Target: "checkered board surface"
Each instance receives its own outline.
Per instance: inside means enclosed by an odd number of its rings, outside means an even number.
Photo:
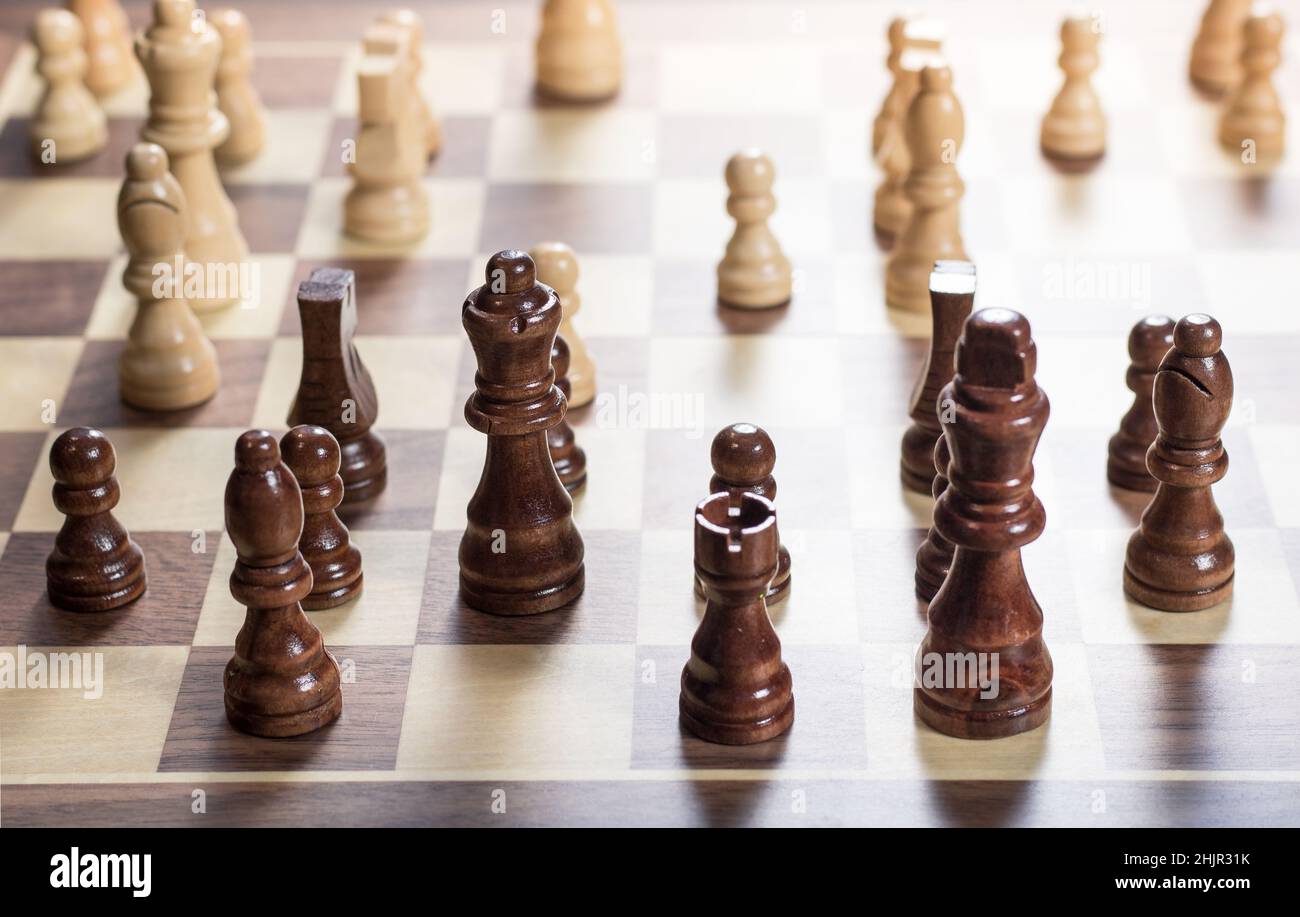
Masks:
[[[1199,3],[1116,3],[1106,8],[1097,85],[1111,121],[1109,154],[1091,176],[1055,174],[1037,152],[1038,120],[1059,84],[1056,4],[936,4],[965,115],[963,237],[979,272],[978,304],[1017,307],[1031,318],[1053,412],[1034,464],[1049,527],[1023,555],[1056,666],[1054,711],[1047,727],[1015,738],[981,743],[942,737],[913,719],[910,666],[925,620],[912,592],[913,554],[929,522],[931,502],[902,490],[896,465],[910,391],[926,350],[927,322],[890,317],[882,304],[882,257],[870,238],[869,124],[885,91],[885,4],[621,3],[627,80],[618,101],[596,109],[544,106],[530,92],[534,4],[442,3],[426,7],[425,87],[445,127],[445,152],[428,169],[433,231],[405,251],[359,246],[340,237],[344,139],[354,136],[356,39],[373,12],[366,3],[244,3],[255,33],[256,84],[271,113],[268,146],[256,162],[224,177],[262,274],[260,301],[204,320],[220,356],[225,385],[212,403],[175,417],[145,416],[117,402],[115,364],[133,309],[118,279],[124,260],[113,214],[124,153],[137,136],[148,92],[141,82],[110,101],[111,148],[79,166],[35,166],[26,155],[27,120],[40,88],[23,35],[33,9],[6,8],[0,144],[0,647],[102,651],[106,686],[97,701],[72,690],[0,690],[0,820],[5,824],[1293,824],[1300,820],[1300,415],[1294,385],[1300,338],[1294,279],[1300,242],[1300,136],[1270,182],[1244,181],[1214,145],[1215,106],[1193,95],[1184,76]],[[389,489],[371,513],[349,520],[365,559],[366,593],[356,604],[312,616],[350,675],[341,722],[299,740],[261,740],[235,733],[223,718],[221,674],[243,615],[226,586],[235,553],[222,531],[222,496],[237,433],[255,425],[282,432],[301,360],[295,284],[321,264],[349,266],[358,276],[361,352],[376,381],[391,467]],[[458,602],[456,549],[485,444],[461,417],[475,367],[458,315],[490,252],[551,239],[567,240],[579,253],[584,307],[576,322],[597,363],[601,404],[571,413],[591,473],[575,511],[587,548],[587,592],[572,608],[523,620],[483,616]],[[1222,323],[1238,396],[1225,438],[1232,469],[1215,491],[1237,550],[1236,598],[1200,614],[1163,614],[1125,602],[1120,581],[1124,545],[1143,503],[1105,484],[1106,443],[1131,397],[1124,385],[1126,331],[1147,312],[1211,311]],[[702,609],[691,593],[691,508],[705,494],[711,433],[738,419],[765,425],[778,445],[779,519],[793,558],[793,596],[772,614],[793,673],[798,713],[787,737],[748,748],[710,747],[677,726],[678,677]],[[56,612],[44,596],[43,561],[58,525],[45,453],[59,430],[82,423],[103,428],[118,448],[122,520],[148,554],[149,593],[107,618]],[[721,171],[727,155],[749,144],[767,149],[778,167],[775,231],[798,269],[794,304],[772,315],[719,312],[712,271],[730,230]],[[1300,87],[1300,56],[1290,44],[1277,85]],[[651,403],[692,409],[651,424]]]

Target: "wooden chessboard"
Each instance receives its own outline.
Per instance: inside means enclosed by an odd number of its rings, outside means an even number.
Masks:
[[[1059,84],[1055,4],[926,3],[947,22],[947,49],[965,112],[963,236],[979,271],[978,305],[1014,306],[1031,318],[1053,412],[1034,464],[1048,531],[1023,553],[1056,667],[1053,718],[1037,732],[987,743],[947,739],[912,716],[911,663],[925,620],[912,592],[913,553],[929,522],[930,502],[900,488],[897,460],[910,391],[925,350],[926,322],[887,316],[869,215],[877,174],[867,157],[869,124],[885,91],[885,4],[621,2],[626,87],[611,106],[573,109],[538,104],[530,90],[537,3],[426,3],[425,87],[445,126],[446,150],[427,172],[434,229],[406,251],[361,246],[340,237],[344,139],[354,136],[356,43],[374,8],[359,2],[242,2],[254,29],[257,86],[271,112],[268,149],[225,181],[260,269],[260,299],[204,320],[220,356],[225,385],[212,403],[174,417],[145,416],[118,403],[114,365],[133,311],[118,277],[125,261],[113,215],[124,153],[137,136],[148,92],[141,81],[110,102],[110,149],[80,166],[35,166],[26,154],[27,119],[39,89],[25,35],[35,5],[7,3],[0,18],[0,402],[0,648],[102,652],[105,687],[96,701],[75,690],[0,690],[0,817],[4,825],[413,824],[1272,824],[1300,822],[1300,405],[1295,388],[1300,332],[1294,277],[1300,250],[1300,112],[1292,112],[1291,155],[1271,181],[1244,181],[1215,145],[1216,110],[1187,86],[1186,58],[1200,3],[1116,3],[1107,8],[1097,84],[1111,123],[1108,157],[1091,176],[1061,177],[1038,154],[1038,121]],[[361,352],[377,383],[390,486],[372,513],[349,520],[365,558],[366,595],[353,606],[312,615],[350,675],[341,722],[297,741],[237,735],[223,718],[221,674],[243,615],[226,586],[235,552],[222,533],[222,495],[237,434],[254,425],[282,432],[301,360],[295,285],[319,264],[349,266],[358,276]],[[570,609],[523,620],[483,616],[458,602],[456,550],[485,442],[461,417],[474,369],[458,312],[493,250],[566,240],[579,252],[584,308],[577,323],[597,363],[601,402],[571,414],[591,472],[575,512],[587,546],[587,592]],[[1127,603],[1121,591],[1122,550],[1143,503],[1106,486],[1106,443],[1127,405],[1125,337],[1134,320],[1150,312],[1210,311],[1222,322],[1238,395],[1226,438],[1232,469],[1215,491],[1237,550],[1236,598],[1200,614],[1162,614]],[[747,749],[705,745],[679,731],[678,680],[701,609],[691,593],[691,510],[706,491],[711,434],[737,419],[764,424],[778,445],[779,518],[793,558],[793,596],[773,614],[794,679],[798,718],[787,737]],[[44,595],[43,561],[58,525],[45,451],[64,427],[100,426],[116,444],[123,497],[117,513],[148,554],[150,589],[142,601],[104,620],[54,611]],[[767,149],[778,167],[775,231],[797,267],[795,302],[783,312],[747,315],[717,309],[713,270],[729,231],[721,172],[727,155],[749,144]],[[1277,85],[1300,87],[1300,56],[1291,42]],[[138,1],[127,6],[136,27],[149,16]]]

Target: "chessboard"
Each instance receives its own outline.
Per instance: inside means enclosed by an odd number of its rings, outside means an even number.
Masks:
[[[1054,710],[1043,729],[984,743],[942,736],[914,718],[911,672],[926,613],[913,594],[913,555],[930,522],[931,501],[901,487],[898,452],[912,388],[927,350],[928,319],[891,315],[883,304],[883,256],[872,238],[870,123],[887,88],[885,29],[894,9],[883,3],[619,2],[625,58],[624,88],[610,104],[566,108],[534,97],[531,78],[538,3],[425,2],[424,89],[442,122],[446,147],[427,169],[433,228],[419,244],[393,249],[349,241],[339,232],[348,180],[340,150],[355,133],[358,38],[375,10],[359,1],[241,2],[254,30],[255,85],[270,113],[267,147],[256,161],[222,175],[259,269],[256,299],[202,319],[219,355],[224,383],[214,401],[177,415],[146,415],[118,401],[115,367],[135,306],[119,281],[125,258],[114,215],[125,156],[146,114],[143,78],[109,101],[109,149],[79,165],[43,166],[27,153],[27,124],[40,88],[26,36],[36,5],[6,3],[0,25],[0,653],[89,652],[103,660],[100,690],[0,689],[0,824],[23,825],[1268,825],[1300,823],[1300,403],[1294,391],[1300,336],[1294,277],[1300,250],[1300,115],[1291,114],[1290,156],[1269,179],[1244,178],[1215,144],[1216,106],[1193,92],[1185,71],[1200,4],[1141,1],[1107,6],[1096,85],[1111,124],[1106,159],[1089,175],[1060,175],[1039,154],[1038,122],[1059,85],[1057,4],[926,2],[946,26],[945,49],[965,113],[963,235],[980,277],[976,305],[1014,307],[1031,320],[1052,413],[1035,459],[1035,488],[1047,510],[1047,532],[1023,551],[1056,669]],[[296,284],[324,264],[356,272],[360,351],[375,380],[389,459],[389,488],[368,512],[347,518],[366,563],[364,595],[355,604],[311,614],[344,670],[344,715],[335,725],[298,739],[260,739],[233,731],[223,712],[222,673],[244,614],[227,587],[236,552],[223,533],[222,495],[238,434],[255,426],[283,433],[301,359]],[[457,598],[457,549],[486,444],[461,415],[475,372],[459,309],[493,251],[562,239],[578,252],[583,309],[576,322],[597,365],[598,400],[569,414],[589,466],[574,514],[586,545],[587,591],[568,609],[520,619],[479,614]],[[1107,486],[1106,444],[1132,397],[1125,384],[1127,330],[1144,314],[1201,312],[1220,320],[1237,392],[1225,439],[1231,469],[1214,491],[1237,551],[1236,596],[1211,610],[1172,615],[1129,603],[1120,586],[1125,546],[1145,499]],[[706,495],[712,434],[736,420],[762,424],[776,442],[781,534],[793,557],[791,597],[771,614],[793,677],[798,715],[788,735],[748,748],[704,744],[678,726],[679,679],[702,608],[692,591],[692,508]],[[115,443],[123,498],[115,513],[147,553],[150,589],[135,605],[106,616],[57,612],[46,598],[43,565],[58,526],[46,453],[62,429],[97,426]],[[722,171],[728,155],[749,145],[765,149],[777,167],[774,231],[795,265],[794,301],[780,310],[748,313],[718,307],[714,269],[730,231]],[[1292,41],[1275,83],[1300,87],[1300,57]],[[128,2],[133,26],[147,24],[147,4]]]

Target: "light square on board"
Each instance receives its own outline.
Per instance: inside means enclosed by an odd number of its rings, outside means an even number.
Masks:
[[[36,69],[38,55],[34,44],[25,41],[16,52],[3,85],[5,106],[0,111],[0,115],[27,117],[33,115],[45,90],[46,83]],[[141,67],[133,67],[133,72],[129,80],[120,90],[98,101],[105,114],[110,118],[133,118],[142,119],[147,115],[150,87]]]
[[[0,722],[4,722],[3,773],[6,779],[38,775],[151,774],[156,768],[188,652],[184,646],[89,647],[70,649],[28,646],[27,654],[64,652],[91,653],[89,669],[92,677],[102,676],[98,697],[88,699],[86,688],[0,690]],[[18,648],[9,645],[2,652],[16,655]]]
[[[835,427],[843,418],[841,394],[845,389],[833,340],[821,338],[783,338],[755,335],[741,335],[724,338],[653,338],[650,343],[649,391],[657,395],[672,394],[701,400],[700,416],[704,430],[715,430],[742,417],[767,426],[799,429]]]
[[[308,611],[309,618],[321,631],[327,646],[406,646],[414,643],[428,558],[430,533],[426,530],[406,532],[396,531],[358,530],[350,533],[352,543],[362,552],[363,592],[354,600],[331,609]],[[233,544],[226,538],[221,538],[193,641],[195,646],[231,647],[245,619],[245,608],[232,597],[228,580],[237,560]]]
[[[733,746],[709,743],[694,736],[679,724],[680,672],[690,657],[689,644],[673,646],[637,646],[637,668],[625,677],[634,681],[635,702],[632,762],[633,768],[684,769],[806,770],[811,768],[851,770],[865,767],[873,751],[861,726],[863,696],[860,658],[857,647],[783,645],[782,658],[791,671],[795,708],[794,725],[784,734],[759,744]]]
[[[1019,735],[992,741],[973,741],[946,736],[921,722],[914,713],[913,687],[917,648],[916,644],[870,644],[862,646],[862,663],[865,674],[865,713],[867,740],[870,750],[868,769],[873,775],[917,779],[1012,779],[1035,780],[1096,777],[1103,771],[1102,740],[1086,649],[1082,644],[1059,643],[1049,646],[1054,668],[1051,715],[1044,726]]]
[[[1064,81],[1064,74],[1056,61],[1062,49],[1058,31],[1054,31],[1031,41],[1019,36],[1003,38],[986,34],[980,36],[974,77],[978,79],[980,98],[994,101],[1001,107],[1032,112],[1039,116],[1048,109]],[[1099,65],[1090,80],[1107,111],[1121,111],[1127,109],[1149,110],[1152,105],[1147,89],[1145,59],[1146,49],[1104,30],[1104,20],[1098,13],[1096,20],[1101,31],[1098,47]]]
[[[144,552],[147,581],[146,592],[134,602],[107,612],[74,612],[55,608],[48,599],[45,564],[55,541],[52,533],[19,532],[11,537],[0,561],[0,572],[8,586],[0,596],[0,643],[72,646],[139,645],[189,645],[194,635],[204,592],[213,565],[217,532],[204,533],[133,531],[131,536]]]
[[[294,258],[289,255],[263,254],[251,256],[249,277],[252,295],[248,300],[223,309],[204,313],[198,316],[206,335],[213,340],[240,338],[268,338],[274,336],[285,306],[286,294],[294,268]],[[125,339],[138,310],[136,299],[123,287],[121,276],[127,262],[126,255],[120,255],[111,261],[101,283],[85,333],[89,339]]]
[[[1167,612],[1149,608],[1129,599],[1123,592],[1122,580],[1129,530],[1077,530],[1067,532],[1067,549],[1086,643],[1205,644],[1300,644],[1300,599],[1288,569],[1277,529],[1236,529],[1228,532],[1236,551],[1233,598],[1209,609],[1186,613]]]
[[[686,259],[720,259],[736,224],[726,211],[727,188],[720,168],[716,179],[662,179],[654,184],[654,223],[653,250],[656,256]],[[831,246],[831,205],[826,184],[818,180],[782,177],[778,170],[773,192],[778,205],[768,225],[795,267],[802,257],[823,256]]]
[[[1163,154],[1158,159],[1179,176],[1234,180],[1261,177],[1253,165],[1243,162],[1243,150],[1226,150],[1218,141],[1218,133],[1223,107],[1194,94],[1189,88],[1186,95],[1160,107],[1154,119],[1161,135]],[[1291,178],[1300,173],[1300,164],[1293,155],[1277,163],[1271,174]],[[1300,123],[1293,118],[1286,121],[1284,143],[1292,151],[1300,146]],[[1198,138],[1199,142],[1188,143],[1188,137]],[[1281,87],[1275,76],[1274,85]]]
[[[635,651],[632,645],[578,646],[499,646],[421,645],[415,648],[397,758],[397,770],[504,772],[529,780],[626,770],[631,756],[631,712]]]
[[[791,585],[787,599],[769,606],[769,615],[783,645],[850,645],[858,641],[858,623],[854,605],[855,575],[852,553],[852,537],[849,531],[812,531],[781,526],[782,542],[791,553]],[[694,577],[693,534],[688,531],[648,531],[643,533],[637,627],[638,645],[689,645],[702,616],[705,604],[694,595]]]
[[[456,365],[459,358],[459,342],[449,337],[432,336],[424,337],[357,336],[354,340],[358,351],[374,382],[380,410],[381,426],[390,429],[445,429],[450,418]],[[272,344],[253,419],[255,425],[273,428],[283,425],[298,387],[302,362],[302,344],[299,338],[277,338]],[[408,397],[413,392],[419,392],[419,398]]]
[[[423,47],[423,68],[419,80],[422,94],[429,102],[435,115],[490,115],[501,109],[505,62],[510,51],[500,42],[492,41],[487,29],[490,18],[485,10],[483,17],[484,29],[484,42],[474,43],[465,41],[425,43]],[[361,56],[360,46],[353,46],[345,55],[333,102],[333,109],[336,114],[353,117],[357,115],[357,65]]]
[[[854,529],[884,529],[889,530],[929,528],[932,503],[931,497],[904,488],[900,480],[899,449],[887,444],[900,443],[908,424],[900,423],[891,427],[850,426],[846,432],[846,462],[848,470],[848,491],[852,515],[852,524]]]
[[[927,626],[927,604],[915,596],[914,570],[917,550],[926,537],[928,528],[890,529],[857,530],[852,533],[853,568],[860,639],[868,643],[909,643],[915,646],[924,634]]]
[[[488,176],[494,182],[557,182],[650,181],[656,172],[657,123],[654,112],[599,108],[578,110],[517,109],[500,112],[494,118],[488,144]]]
[[[660,55],[660,109],[674,113],[798,113],[817,110],[820,106],[820,71],[817,50],[788,41],[784,44],[758,43],[742,46],[712,43],[664,43]]]
[[[772,159],[778,183],[785,178],[820,179],[825,175],[826,156],[822,135],[823,123],[828,120],[838,124],[840,119],[826,119],[806,112],[765,116],[730,113],[689,115],[667,114],[661,116],[657,157],[659,177],[673,179],[718,179],[722,177],[729,158],[741,150],[760,149]],[[861,113],[855,113],[849,121],[861,128]]]
[[[343,232],[344,201],[352,182],[345,178],[322,178],[311,184],[295,250],[300,257],[317,259],[350,258],[405,258],[468,257],[476,252],[484,202],[484,189],[482,181],[471,179],[427,179],[421,182],[429,197],[430,229],[421,240],[404,244],[385,244],[354,239]]]
[[[0,223],[0,259],[72,259],[109,258],[120,249],[121,243],[116,218],[116,203],[121,181],[109,178],[91,179],[52,179],[40,182],[16,179],[0,179],[0,200],[5,200],[5,218]]]
[[[1244,180],[1239,176],[1227,178],[1182,177],[1177,182],[1179,201],[1185,214],[1187,231],[1197,250],[1293,252],[1300,248],[1300,221],[1290,217],[1300,210],[1300,175],[1279,175],[1271,178],[1259,176],[1253,180]]]
[[[1300,453],[1300,426],[1263,422],[1249,428],[1248,433],[1276,524],[1282,528],[1300,528],[1300,487],[1296,487],[1296,458]]]
[[[642,337],[650,332],[652,302],[656,294],[654,285],[655,267],[651,258],[643,255],[589,254],[576,251],[579,273],[577,288],[582,300],[581,308],[573,319],[573,324],[584,339],[599,337]],[[471,286],[483,284],[483,268],[487,258],[476,259]],[[601,355],[597,352],[592,354],[597,364],[597,377],[601,375]]]
[[[225,185],[309,184],[320,175],[320,157],[317,153],[329,138],[333,120],[331,113],[326,110],[291,108],[268,111],[264,147],[253,160],[242,165],[221,169],[221,179]]]
[[[435,156],[425,164],[424,171],[426,175],[442,178],[484,178],[487,173],[488,140],[493,119],[486,116],[452,116],[439,118],[442,141],[442,146]],[[333,120],[326,143],[321,146],[320,175],[333,178],[350,176],[350,166],[347,160],[352,158],[360,128],[356,118],[340,117]]]
[[[304,736],[272,740],[238,732],[228,722],[224,708],[223,673],[232,651],[223,647],[194,647],[190,651],[158,764],[158,771],[195,771],[392,770],[411,660],[409,646],[335,646],[327,647],[336,658],[343,673],[343,713],[336,722]]]
[[[1211,313],[1218,309],[1224,321],[1225,337],[1224,348],[1231,358],[1232,338],[1239,334],[1272,336],[1281,335],[1300,335],[1300,313],[1284,292],[1292,286],[1296,263],[1300,263],[1300,245],[1293,249],[1273,252],[1247,251],[1198,251],[1196,262],[1207,302],[1214,304]],[[1180,311],[1193,311],[1183,306]]]
[[[226,481],[233,467],[235,442],[242,429],[220,428],[154,429],[107,428],[103,432],[114,445],[117,458],[116,475],[123,495],[113,514],[130,531],[175,531],[188,533],[223,529],[224,521],[222,498]],[[14,531],[56,532],[64,520],[49,500],[53,479],[47,463],[38,464],[14,524]],[[47,438],[46,451],[58,433],[51,432]]]
[[[589,253],[620,254],[643,254],[650,248],[654,187],[650,182],[604,182],[600,183],[491,183],[482,214],[482,229],[474,250],[484,252],[524,248],[544,240],[561,240],[572,246],[580,257]]]
[[[82,339],[67,337],[0,338],[0,363],[5,369],[0,375],[0,430],[8,432],[48,430],[51,417],[56,417],[72,379],[83,348]]]

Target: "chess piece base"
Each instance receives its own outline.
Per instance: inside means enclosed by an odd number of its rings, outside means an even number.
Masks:
[[[101,612],[113,610],[129,604],[140,598],[146,591],[147,581],[142,550],[133,544],[124,565],[126,569],[116,586],[108,591],[91,593],[83,590],[72,591],[62,588],[47,580],[47,592],[51,604],[65,611],[78,612]]]
[[[1235,574],[1219,585],[1196,592],[1175,592],[1167,591],[1143,582],[1135,577],[1126,566],[1123,577],[1123,586],[1125,594],[1136,602],[1156,610],[1176,613],[1199,611],[1212,607],[1231,598]]]
[[[1067,155],[1055,150],[1051,150],[1044,146],[1040,146],[1041,152],[1056,170],[1068,174],[1080,174],[1093,170],[1104,158],[1104,149],[1099,152],[1082,155]]]
[[[226,698],[226,711],[229,722],[239,731],[257,736],[277,738],[298,736],[310,733],[331,723],[342,714],[342,691],[336,691],[320,705],[307,710],[284,715],[272,715],[250,714],[236,708],[229,697]]]
[[[792,274],[788,264],[782,269],[763,271],[761,277],[753,278],[753,268],[748,266],[733,268],[723,265],[718,268],[718,300],[722,305],[735,308],[752,309],[776,308],[788,304],[792,297]]]
[[[129,351],[122,356],[119,375],[119,393],[122,401],[129,406],[148,411],[171,411],[189,409],[203,404],[214,398],[219,386],[219,376],[216,370],[215,352],[206,368],[192,372],[187,379],[183,373],[166,374],[171,380],[159,379],[158,367],[152,366],[146,371],[138,370],[128,357]]]
[[[304,610],[314,611],[332,608],[339,606],[360,597],[363,591],[364,574],[359,574],[353,581],[330,588],[318,593],[314,591],[300,602]],[[325,585],[318,582],[316,585]]]
[[[1031,704],[1007,710],[989,711],[974,711],[951,708],[938,702],[935,698],[918,688],[914,688],[914,712],[924,723],[939,732],[953,737],[971,739],[993,739],[1007,737],[1030,731],[1044,724],[1050,716],[1052,693],[1050,686],[1045,694]]]
[[[794,718],[794,700],[792,696],[782,711],[772,717],[751,723],[728,723],[709,721],[697,717],[686,710],[690,702],[683,696],[679,702],[680,721],[683,727],[697,737],[711,743],[729,745],[744,745],[761,743],[782,735],[791,728]]]
[[[369,431],[359,439],[340,441],[341,463],[340,475],[344,483],[342,506],[353,506],[371,502],[385,490],[387,479],[386,448],[382,440],[373,431]]]
[[[430,222],[428,201],[422,187],[417,185],[413,188],[401,186],[372,189],[353,188],[344,199],[344,230],[347,234],[363,241],[388,244],[401,244],[419,241],[427,234]]]
[[[474,609],[488,613],[506,616],[521,616],[544,613],[566,606],[581,595],[585,587],[585,565],[580,565],[575,573],[567,582],[530,593],[499,592],[476,588],[464,575],[460,575],[460,594],[465,603]]]

